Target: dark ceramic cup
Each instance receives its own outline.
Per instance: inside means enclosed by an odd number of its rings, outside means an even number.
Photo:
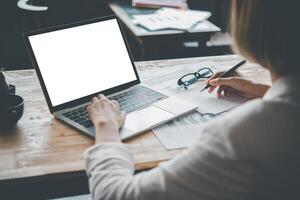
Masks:
[[[22,116],[24,111],[24,102],[23,98],[17,95],[0,95],[0,128],[2,129],[6,129],[14,127],[17,123],[19,119],[21,119]]]

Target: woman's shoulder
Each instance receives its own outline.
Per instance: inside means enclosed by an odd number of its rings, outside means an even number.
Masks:
[[[223,127],[227,128],[237,129],[241,132],[249,131],[266,131],[270,129],[274,130],[274,128],[279,126],[284,127],[287,125],[300,125],[297,119],[300,115],[300,105],[293,104],[288,102],[280,101],[266,101],[261,99],[257,99],[248,102],[244,104],[230,112],[219,120],[216,120],[216,123],[220,123]]]
[[[269,101],[265,101],[261,99],[253,100],[237,108],[223,117],[215,120],[208,124],[202,131],[220,137],[225,141],[232,145],[234,149],[238,151],[242,150],[252,154],[259,154],[274,149],[279,143],[283,149],[288,145],[291,145],[290,140],[300,141],[300,135],[295,133],[300,132],[300,124],[297,119],[300,114],[299,106],[283,103],[285,102]]]

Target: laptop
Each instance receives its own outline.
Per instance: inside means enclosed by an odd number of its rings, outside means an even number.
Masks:
[[[120,130],[121,139],[126,139],[153,128],[168,121],[197,109],[196,105],[173,96],[169,96],[160,91],[156,90],[141,83],[140,79],[127,43],[118,21],[113,15],[107,17],[36,31],[24,34],[26,45],[35,69],[50,111],[55,117],[64,122],[93,137],[95,136],[95,129],[87,113],[86,108],[90,103],[92,97],[96,96],[100,93],[106,95],[109,99],[118,101],[120,105],[120,109],[126,111],[127,115],[124,126]]]

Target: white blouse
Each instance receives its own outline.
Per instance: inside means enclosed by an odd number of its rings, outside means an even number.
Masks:
[[[231,200],[236,199],[300,199],[300,79],[296,76],[287,76],[276,81],[263,98],[250,101],[224,116],[207,124],[199,134],[206,137],[199,137],[199,142],[173,159],[151,170],[134,175],[134,165],[131,153],[124,144],[104,143],[96,145],[88,149],[84,154],[86,162],[86,169],[89,179],[90,189],[93,199],[130,200],[138,199],[143,200],[151,200],[168,199],[172,200],[213,199]]]

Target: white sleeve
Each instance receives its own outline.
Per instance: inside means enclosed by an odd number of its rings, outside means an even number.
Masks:
[[[196,145],[181,154],[169,162],[167,162],[152,170],[134,175],[134,166],[132,157],[125,144],[106,143],[94,146],[85,153],[87,173],[89,177],[90,189],[94,199],[134,200],[135,199],[148,200],[171,199],[169,200],[194,199],[247,199],[253,189],[254,179],[251,165],[245,160],[239,160],[239,153],[232,142],[229,135],[230,130],[220,131],[224,128],[224,123],[213,123],[201,132],[199,140]]]
[[[146,172],[144,172],[134,175],[134,165],[132,156],[125,144],[111,143],[102,143],[94,146],[85,151],[84,155],[86,162],[86,169],[89,180],[90,191],[92,195],[93,199],[125,200],[142,199],[140,200],[164,199],[164,182],[162,178],[161,171],[159,168]]]

